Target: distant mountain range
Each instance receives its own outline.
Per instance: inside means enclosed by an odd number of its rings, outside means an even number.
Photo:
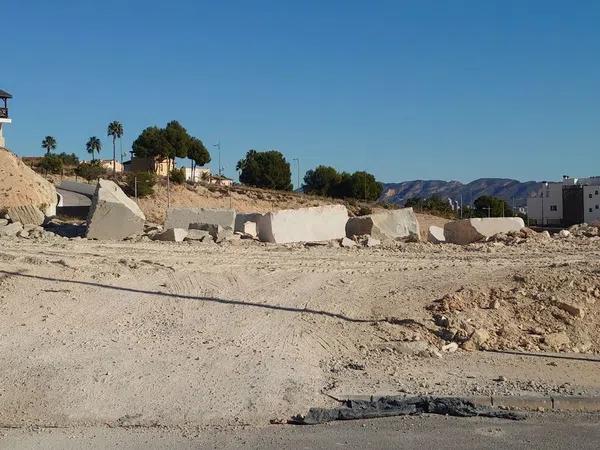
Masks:
[[[474,200],[483,195],[488,195],[502,198],[511,206],[526,206],[529,194],[541,189],[541,183],[533,181],[521,182],[512,179],[490,178],[481,178],[466,184],[456,181],[428,180],[417,180],[398,183],[384,183],[384,190],[380,200],[402,205],[409,199],[415,197],[426,198],[436,194],[443,199],[450,199],[460,202],[462,196],[463,205],[472,204]]]

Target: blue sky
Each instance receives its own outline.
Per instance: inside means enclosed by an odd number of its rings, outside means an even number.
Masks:
[[[235,163],[250,149],[280,149],[288,159],[300,158],[302,171],[322,163],[349,171],[367,169],[385,182],[430,178],[467,181],[482,177],[508,177],[526,180],[558,179],[562,175],[600,175],[600,1],[453,0],[377,1],[300,1],[104,0],[32,0],[1,2],[0,11],[3,44],[0,56],[0,87],[14,94],[11,110],[13,124],[6,128],[7,145],[21,155],[41,154],[40,142],[46,134],[56,136],[60,150],[85,156],[85,143],[92,134],[102,138],[105,158],[112,157],[105,126],[113,119],[123,122],[126,133],[123,144],[126,150],[144,127],[177,119],[209,147],[221,140],[225,173],[235,177]]]

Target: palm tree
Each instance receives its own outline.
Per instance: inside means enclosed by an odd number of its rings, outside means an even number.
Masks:
[[[99,153],[102,147],[102,145],[100,139],[94,136],[90,137],[86,145],[87,152],[91,154],[92,156],[92,162],[96,161],[95,160],[94,156],[94,152]]]
[[[117,121],[113,121],[108,125],[107,130],[107,135],[112,136],[113,152],[113,178],[116,173],[116,153],[115,142],[117,138],[121,138],[124,132],[123,127],[121,123]]]
[[[57,146],[57,143],[55,138],[51,136],[46,136],[42,142],[41,146],[46,150],[46,154],[49,155],[51,151],[55,150]]]

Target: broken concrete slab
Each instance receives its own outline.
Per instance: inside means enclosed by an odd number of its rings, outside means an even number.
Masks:
[[[183,239],[186,241],[198,241],[203,242],[208,240],[213,241],[213,238],[208,231],[204,230],[194,229],[188,229],[187,232],[187,236]]]
[[[14,236],[23,229],[23,225],[19,222],[14,222],[7,225],[0,227],[0,236]]]
[[[373,247],[379,246],[381,243],[382,242],[378,239],[368,236],[368,237],[365,243],[365,246],[370,248]]]
[[[323,206],[295,209],[282,210],[266,214],[258,219],[258,236],[261,241],[275,243],[312,242],[325,241],[344,238],[348,213],[346,207],[342,205],[328,205]]]
[[[407,238],[420,239],[419,225],[415,214],[412,208],[401,208],[403,209],[385,211],[364,216],[354,217],[349,219],[346,226],[346,236],[350,237],[362,235],[369,235],[376,239],[385,240],[393,240]]]
[[[507,233],[513,231],[518,231],[525,227],[523,219],[519,217],[511,217],[507,218],[476,218],[453,221],[444,225],[444,235],[447,242],[462,245],[469,244],[475,242],[484,241],[493,236],[500,233]]]
[[[100,179],[98,183],[87,220],[87,230],[86,237],[90,239],[109,240],[121,240],[129,236],[143,234],[144,229],[145,217],[143,213],[135,202],[131,199],[113,182],[109,180]]]
[[[30,205],[25,205],[15,206],[7,208],[7,213],[10,217],[12,222],[19,222],[24,225],[26,224],[41,225],[43,224],[45,219],[45,215],[40,209],[33,205],[29,204]]]
[[[168,210],[167,217],[165,224],[165,228],[181,228],[186,229],[190,228],[190,224],[206,224],[219,225],[224,228],[234,229],[236,215],[235,210],[231,209],[199,208],[172,208]]]
[[[233,236],[233,230],[230,228],[225,228],[220,225],[214,224],[208,224],[204,223],[200,224],[193,223],[189,225],[190,229],[198,230],[202,230],[208,232],[212,237],[216,243],[219,243],[232,238]]]
[[[428,234],[428,239],[427,237],[428,242],[438,244],[443,243],[447,242],[446,241],[444,233],[444,229],[442,227],[434,226],[433,225],[429,227]]]
[[[188,230],[180,228],[171,228],[156,234],[151,238],[154,240],[174,242],[183,242],[185,238],[186,238],[188,234]]]

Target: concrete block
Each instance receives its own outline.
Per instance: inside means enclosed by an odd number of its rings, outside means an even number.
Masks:
[[[172,208],[168,210],[165,228],[181,228],[186,229],[190,228],[190,224],[206,224],[219,225],[224,228],[234,229],[236,214],[233,209],[194,208]]]
[[[111,240],[121,240],[129,236],[143,234],[144,229],[145,217],[143,213],[135,202],[131,199],[113,182],[108,180],[100,179],[98,183],[87,220],[87,231],[86,235],[88,239]]]
[[[341,247],[349,248],[356,247],[357,245],[357,243],[353,240],[346,237],[343,237],[340,243]]]
[[[258,237],[262,242],[283,243],[321,241],[344,238],[345,234],[345,229],[348,218],[348,213],[346,207],[342,205],[328,205],[316,207],[283,210],[266,214],[258,220]]]
[[[256,222],[248,221],[244,223],[242,232],[246,235],[251,236],[255,238],[258,236],[257,231],[257,226]]]
[[[235,222],[234,231],[244,233],[244,227],[246,222],[252,222],[256,223],[265,215],[260,213],[237,213],[235,218]]]
[[[478,218],[459,220],[447,223],[444,227],[444,234],[446,242],[463,245],[480,241],[484,241],[493,236],[500,233],[507,233],[513,231],[518,231],[525,227],[523,219],[518,217],[511,217],[507,218]]]
[[[404,209],[392,210],[365,216],[355,217],[349,219],[346,226],[346,233],[347,237],[363,235],[369,235],[376,239],[385,240],[393,240],[411,237],[417,240],[420,240],[419,225],[416,216],[412,208],[402,208]]]
[[[32,205],[21,205],[21,206],[8,207],[7,212],[13,222],[19,222],[25,225],[25,224],[42,225],[45,219],[45,214],[41,210],[36,207]]]
[[[438,244],[443,243],[447,242],[446,241],[444,233],[444,229],[440,227],[431,225],[429,228],[428,233],[428,242]]]
[[[158,233],[153,236],[153,240],[167,241],[172,242],[183,242],[188,235],[188,230],[180,228],[171,228],[159,233]]]

